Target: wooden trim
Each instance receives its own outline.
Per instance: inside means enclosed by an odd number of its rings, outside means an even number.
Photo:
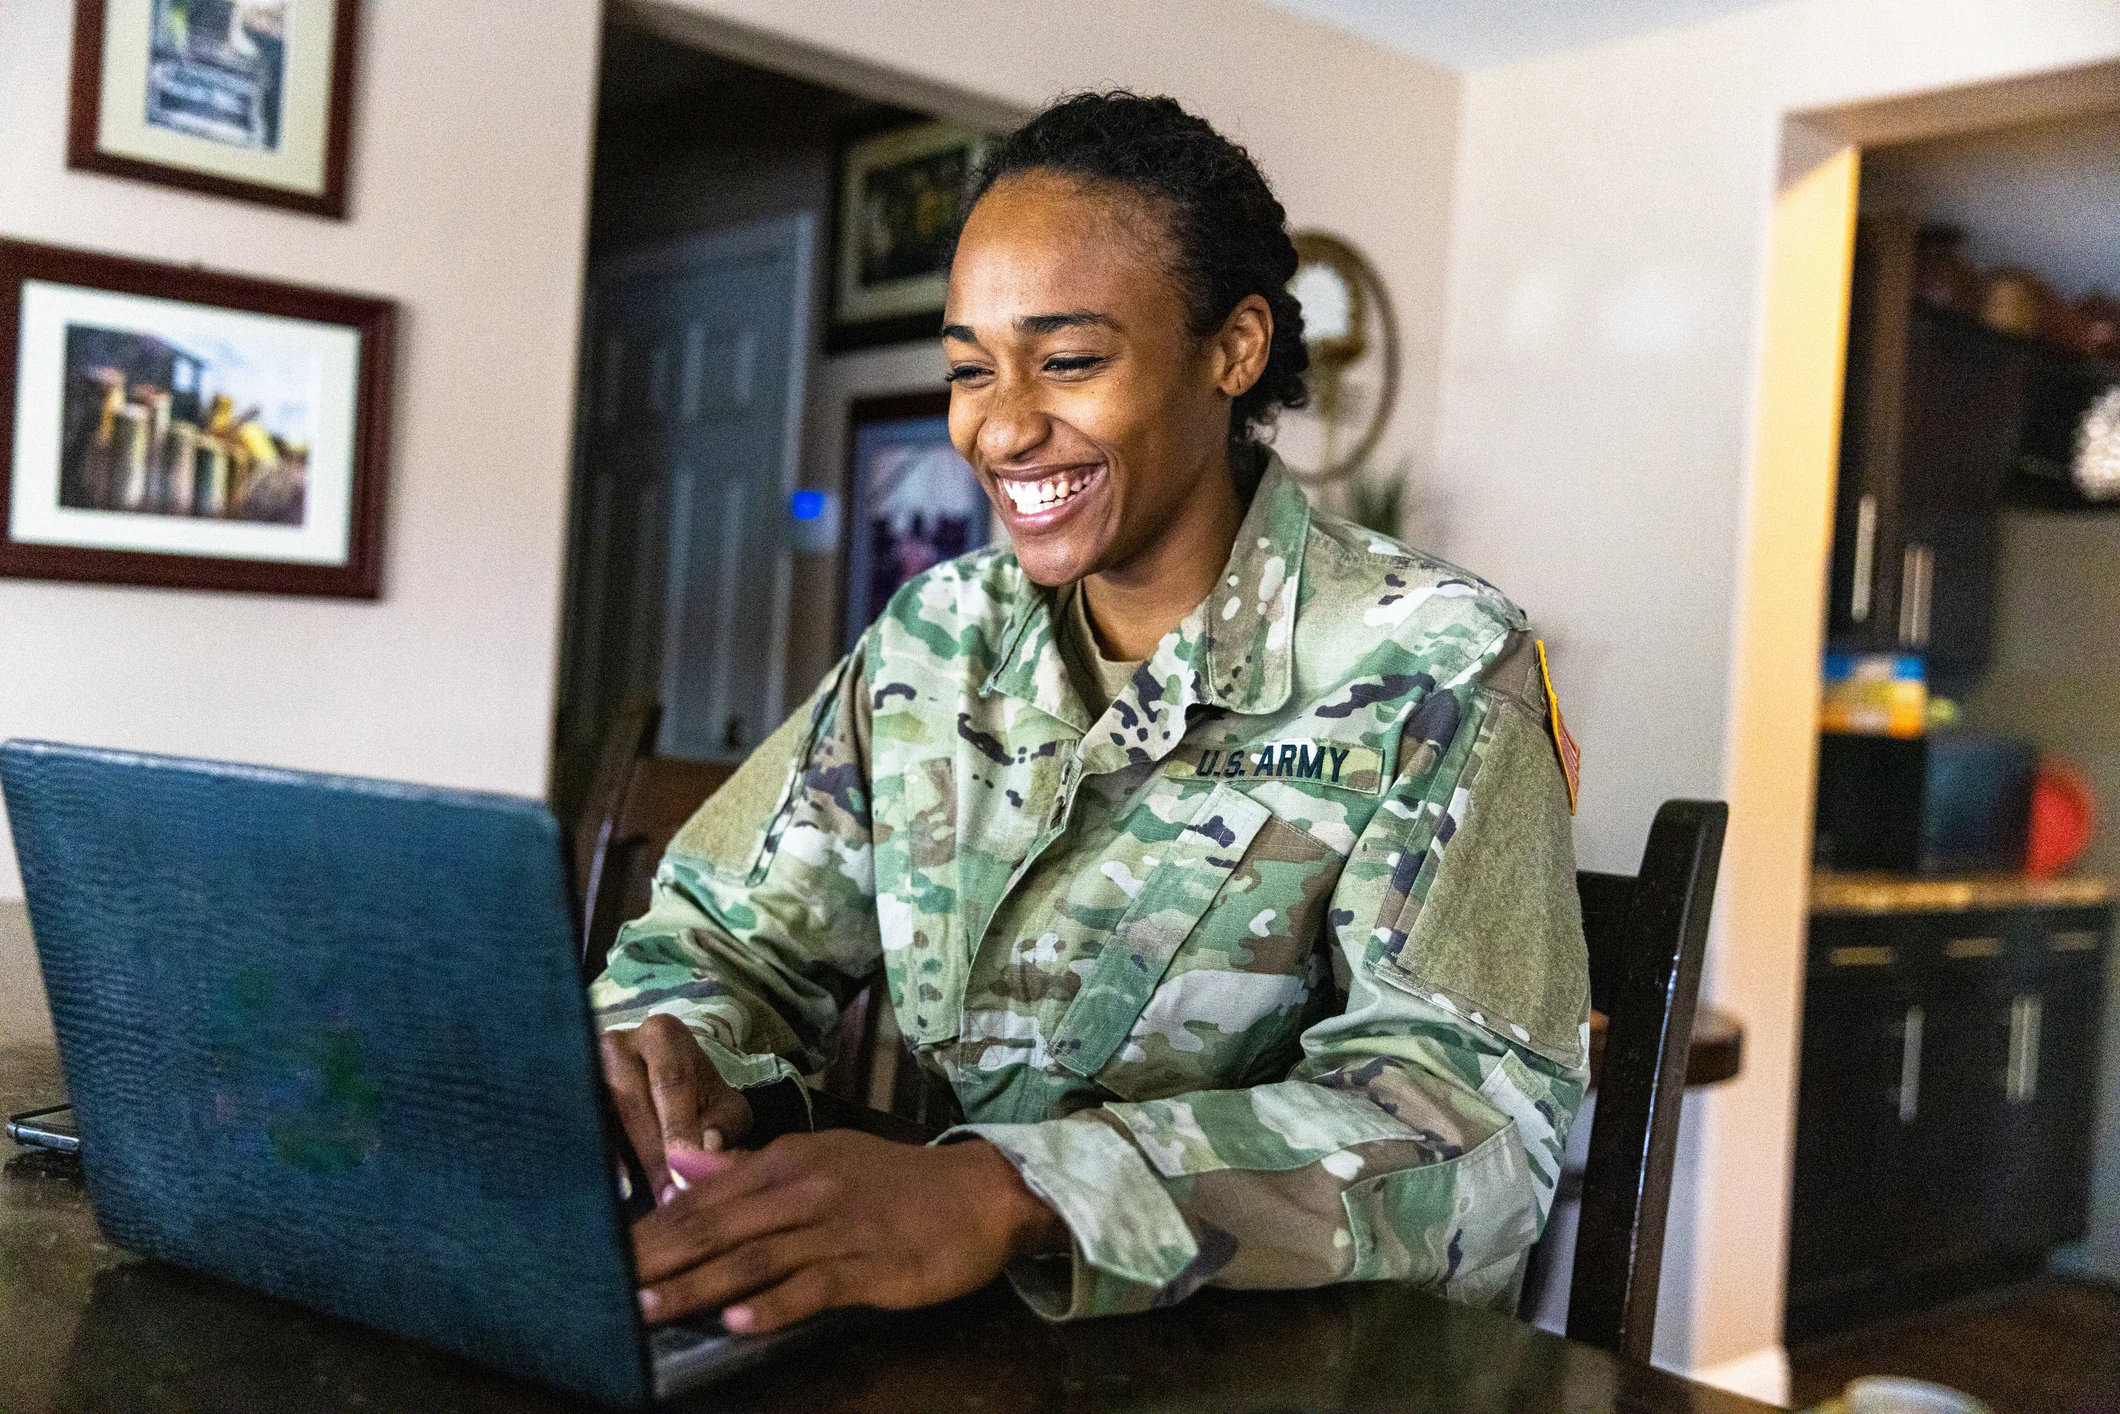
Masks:
[[[209,589],[376,599],[380,594],[383,509],[385,501],[395,306],[390,301],[215,272],[0,239],[0,576],[177,588]],[[344,565],[318,565],[14,542],[10,539],[22,286],[29,279],[259,313],[354,329],[360,338],[355,394],[347,560]]]
[[[76,0],[68,136],[67,167],[343,220],[346,214],[350,154],[352,93],[356,70],[359,0],[335,0],[331,87],[327,108],[322,192],[314,194],[105,152],[98,146],[106,0]]]

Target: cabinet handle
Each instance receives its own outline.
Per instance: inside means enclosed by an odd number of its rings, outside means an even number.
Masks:
[[[2037,994],[2020,994],[2012,999],[2008,1068],[2006,1076],[2006,1098],[2010,1104],[2024,1104],[2036,1099],[2039,1043],[2044,999]]]
[[[2087,952],[2098,950],[2100,935],[2092,930],[2060,932],[2052,935],[2048,941],[2048,951],[2056,953]]]
[[[1876,494],[1865,494],[1858,500],[1851,594],[1849,612],[1851,621],[1858,624],[1867,622],[1872,608],[1875,550],[1878,505]]]
[[[1931,630],[1934,576],[1934,553],[1932,547],[1923,544],[1919,549],[1918,605],[1919,610],[1916,628],[1916,646],[1927,647],[1931,640]]]
[[[1945,946],[1946,957],[1952,960],[1969,960],[1999,957],[2002,951],[2001,939],[1994,937],[1969,937],[1948,940]]]
[[[1899,623],[1899,639],[1902,646],[1917,648],[1927,646],[1930,630],[1930,603],[1933,578],[1933,551],[1927,544],[1909,543],[1903,549]]]
[[[1888,946],[1843,946],[1830,949],[1829,956],[1830,964],[1837,968],[1878,966],[1890,967],[1894,962],[1894,949]]]
[[[1924,1013],[1922,1006],[1914,1005],[1907,1008],[1902,1031],[1902,1059],[1898,1098],[1898,1116],[1902,1125],[1913,1125],[1918,1113],[1918,1107]]]

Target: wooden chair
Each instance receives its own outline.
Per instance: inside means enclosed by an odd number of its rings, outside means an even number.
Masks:
[[[585,980],[600,972],[620,925],[646,911],[654,872],[670,840],[702,802],[733,774],[733,765],[659,757],[652,754],[660,717],[659,704],[639,701],[622,708],[606,734],[572,838],[573,862],[580,911],[581,963]]]
[[[1608,1017],[1596,1069],[1597,1099],[1584,1172],[1567,1321],[1567,1336],[1646,1363],[1651,1355],[1671,1179],[1705,944],[1728,815],[1723,802],[1672,800],[1659,808],[1636,876],[1579,871],[1578,882],[1588,946],[1593,1006]]]

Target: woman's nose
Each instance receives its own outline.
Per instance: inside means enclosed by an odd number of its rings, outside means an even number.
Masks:
[[[977,440],[982,459],[989,464],[1005,464],[1035,449],[1049,434],[1049,420],[1037,403],[1034,391],[1021,380],[1004,376],[998,379],[990,392]]]

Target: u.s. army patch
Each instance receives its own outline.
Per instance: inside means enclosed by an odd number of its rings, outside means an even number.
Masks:
[[[1273,742],[1245,744],[1222,749],[1186,746],[1177,751],[1173,771],[1177,775],[1237,782],[1266,779],[1322,786],[1366,794],[1379,794],[1382,784],[1382,755],[1375,747],[1315,738],[1301,738]]]

